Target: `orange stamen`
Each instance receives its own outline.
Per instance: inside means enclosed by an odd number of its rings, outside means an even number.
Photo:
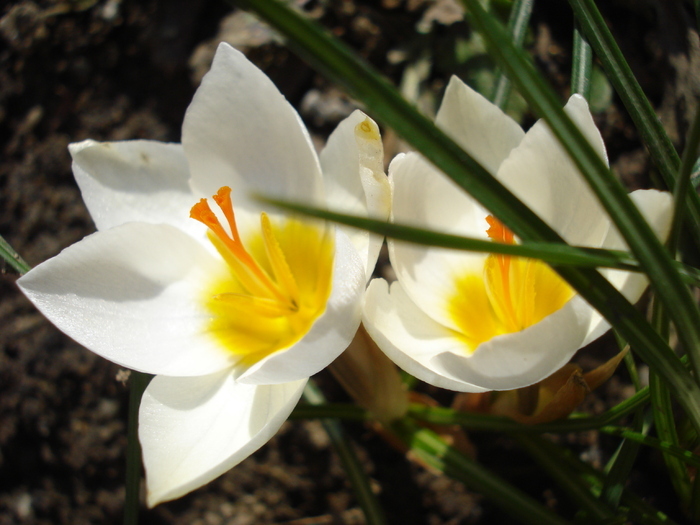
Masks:
[[[212,197],[224,214],[230,226],[233,239],[240,242],[240,238],[238,233],[233,206],[230,194],[231,194],[231,188],[227,186],[222,186],[217,192],[217,194]]]
[[[497,219],[491,215],[489,215],[485,218],[490,227],[486,231],[487,235],[494,241],[509,244],[514,244],[514,236],[513,232]]]
[[[490,256],[496,258],[500,272],[500,276],[502,285],[503,295],[508,313],[514,320],[515,316],[511,294],[510,272],[511,274],[511,256],[498,254]],[[494,241],[509,244],[515,244],[513,232],[509,229],[500,221],[490,214],[485,218],[490,227],[486,231],[487,235]]]
[[[233,206],[230,195],[231,191],[230,187],[224,186],[218,190],[217,194],[212,197],[222,211],[229,225],[231,232],[230,236],[211,209],[206,199],[202,199],[191,208],[190,217],[206,225],[232,256],[232,268],[242,283],[251,293],[270,296],[282,303],[288,303],[290,299],[283,294],[278,286],[257,263],[245,248],[240,238],[237,228]]]

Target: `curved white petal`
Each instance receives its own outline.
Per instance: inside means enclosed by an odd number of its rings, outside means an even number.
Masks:
[[[90,236],[64,250],[57,256],[41,264],[18,280],[18,285],[39,310],[62,331],[92,351],[123,366],[148,373],[181,376],[208,374],[232,365],[233,356],[221,349],[203,332],[208,316],[200,304],[203,286],[218,272],[222,271],[223,262],[216,259],[200,244],[173,226],[129,223]]]
[[[520,144],[502,164],[498,171],[497,178],[566,240],[571,244],[590,246],[600,246],[607,233],[609,222],[607,215],[577,168],[544,121],[540,119],[528,132]],[[583,133],[600,156],[607,161],[604,144],[590,114],[586,101],[579,95],[573,95],[564,109]]]
[[[487,229],[485,218],[488,214],[482,207],[463,190],[418,154],[413,152],[396,157],[389,166],[389,177],[392,193],[392,204],[391,215],[393,221],[438,230],[444,232],[486,238],[485,230]]]
[[[415,153],[410,153],[394,160],[389,167],[389,176],[393,194],[392,218],[395,222],[411,224],[453,234],[486,239],[488,213],[460,188]],[[420,246],[388,239],[391,264],[404,290],[416,304],[435,320],[448,326],[452,325],[445,312],[445,299],[454,291],[454,277],[471,271],[480,272],[486,256],[482,254]]]
[[[383,351],[397,364],[413,375],[433,385],[458,391],[477,392],[491,390],[508,390],[530,385],[546,377],[563,366],[580,347],[585,337],[591,315],[591,308],[579,297],[574,298],[562,308],[542,321],[522,331],[497,337],[479,346],[472,355],[466,354],[465,346],[452,331],[427,317],[406,295],[398,282],[392,284],[390,291],[383,280],[373,280],[367,293],[363,321],[368,332]]]
[[[424,314],[405,293],[399,282],[393,282],[390,288],[384,279],[372,279],[366,293],[363,315],[363,324],[369,334],[382,351],[400,367],[417,378],[430,384],[455,391],[472,392],[482,392],[487,390],[459,380],[451,376],[448,371],[436,368],[431,361],[434,356],[462,346],[453,332]]]
[[[377,125],[362,112],[357,110],[340,123],[330,136],[326,145],[320,155],[328,208],[333,211],[371,217],[380,220],[388,220],[391,200],[389,183],[383,169],[383,148]],[[365,262],[367,280],[371,277],[383,240],[382,236],[372,235],[365,231],[343,226],[338,226],[346,233]]]
[[[129,222],[165,223],[190,232],[200,232],[203,226],[189,218],[189,212],[196,200],[188,185],[189,171],[182,145],[144,140],[99,143],[91,139],[79,143],[71,144],[69,148],[73,161],[73,171],[84,201],[98,230],[104,230]]]
[[[673,196],[668,192],[663,192],[656,190],[638,190],[628,194],[660,240],[665,241],[669,235],[673,212]],[[648,284],[648,280],[643,273],[607,269],[600,272],[633,304],[638,301]],[[592,342],[608,330],[610,325],[599,313],[595,312],[585,344]],[[628,250],[628,246],[615,226],[613,224],[603,244],[603,248],[618,250]]]
[[[491,173],[495,175],[501,163],[525,136],[522,128],[499,108],[468,86],[454,75],[450,80],[436,118],[436,124],[448,133],[469,154]]]
[[[147,488],[147,502],[149,507],[181,496],[209,482],[238,464],[267,442],[286,420],[301,396],[306,380],[277,385],[254,386],[236,383],[230,373],[224,371],[213,375],[185,378],[158,376],[151,381],[142,398],[139,416],[139,438],[142,446]]]
[[[191,184],[196,193],[206,196],[213,195],[220,187],[227,185],[234,189],[236,207],[248,207],[259,212],[261,205],[250,200],[250,192],[296,201],[322,203],[323,195],[320,165],[307,132],[299,116],[266,75],[255,66],[241,53],[225,43],[220,43],[210,71],[204,78],[187,111],[183,125],[182,140],[191,171]]]
[[[361,307],[365,284],[364,264],[349,240],[342,232],[336,230],[336,241],[332,289],[325,312],[315,322],[307,334],[298,342],[290,348],[274,353],[243,371],[237,379],[240,382],[254,384],[271,384],[287,382],[311,376],[324,368],[346,349],[352,340],[359,326],[361,318]]]
[[[480,386],[489,390],[509,390],[530,385],[547,377],[567,363],[584,342],[592,314],[592,308],[579,296],[575,296],[564,306],[538,323],[529,327],[522,331],[496,337],[480,345],[469,358],[450,351],[435,356],[432,361],[434,366],[450,372],[454,377]]]

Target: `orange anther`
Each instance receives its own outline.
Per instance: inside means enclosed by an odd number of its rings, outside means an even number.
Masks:
[[[288,302],[288,297],[281,291],[279,286],[255,260],[248,252],[240,238],[236,224],[232,201],[230,196],[231,190],[228,186],[224,186],[219,189],[216,195],[212,197],[222,211],[230,226],[230,235],[224,228],[216,215],[211,209],[206,199],[202,199],[191,208],[190,217],[202,223],[209,228],[211,232],[221,243],[228,253],[227,261],[243,285],[251,294],[266,297],[270,297],[282,303]]]
[[[231,197],[231,188],[227,186],[222,186],[217,192],[217,194],[212,197],[224,214],[229,224],[231,230],[232,236],[235,240],[239,241],[239,237]]]
[[[509,244],[514,244],[514,236],[513,232],[497,219],[491,215],[487,215],[486,220],[490,227],[486,231],[487,235],[494,241]]]

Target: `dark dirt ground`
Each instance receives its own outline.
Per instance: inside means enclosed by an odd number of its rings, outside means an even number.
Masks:
[[[246,50],[298,108],[320,144],[333,126],[353,108],[352,102],[272,38],[269,32],[245,15],[229,16],[232,8],[215,0],[41,0],[4,2],[0,11],[0,233],[33,266],[94,230],[70,171],[67,143],[85,139],[112,140],[142,138],[177,141],[184,112],[220,38]],[[114,524],[122,522],[128,388],[117,379],[119,368],[83,349],[56,330],[16,291],[14,273],[8,267],[0,279],[0,524]],[[142,512],[141,523],[166,525],[329,524],[364,523],[338,459],[318,421],[289,422],[267,446],[224,476],[185,498]],[[407,91],[417,84],[415,100],[425,108],[433,107],[451,72],[458,71],[466,78],[485,63],[481,55],[458,58],[459,42],[469,32],[446,0],[299,0],[306,10]],[[680,146],[700,87],[699,50],[690,4],[675,0],[612,0],[601,6],[642,84],[676,143]],[[415,466],[361,425],[347,425],[393,524],[477,524],[514,522],[476,494],[456,483]],[[539,66],[566,97],[570,59],[571,16],[565,2],[537,0],[528,45]],[[572,509],[546,476],[528,463],[507,438],[476,434],[472,436],[481,462],[571,519]],[[651,169],[628,117],[613,96],[612,104],[596,115],[617,174],[632,188],[649,186]],[[658,456],[644,452],[631,482],[640,494],[678,518]],[[608,458],[617,443],[593,433],[562,438],[597,465]],[[584,409],[599,412],[631,392],[622,372],[586,402]],[[612,355],[610,336],[578,355],[586,367],[593,367]],[[319,378],[331,397],[343,398],[328,376]],[[387,131],[387,153],[392,156],[402,145]]]

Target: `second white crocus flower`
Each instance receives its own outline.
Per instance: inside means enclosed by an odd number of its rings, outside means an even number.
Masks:
[[[374,340],[400,367],[430,384],[458,391],[472,392],[515,389],[535,383],[561,368],[577,350],[602,334],[609,324],[543,262],[508,256],[466,253],[389,241],[390,258],[398,280],[389,286],[384,280],[373,280],[368,289],[363,323]],[[625,249],[623,240],[572,161],[543,121],[538,122],[526,133],[497,107],[454,77],[448,87],[435,123],[450,136],[572,245]],[[393,220],[443,232],[508,243],[518,242],[508,229],[416,152],[397,157],[389,168]],[[660,237],[666,238],[671,220],[672,199],[669,193],[641,189],[630,195]],[[574,94],[564,108],[603,159],[607,159],[604,145],[584,99]],[[630,301],[637,301],[647,284],[642,275],[619,271],[602,271]]]
[[[358,111],[340,123],[319,160],[300,118],[270,80],[240,53],[223,43],[185,116],[181,145],[146,141],[103,143],[87,141],[71,146],[74,173],[98,231],[22,276],[18,283],[25,294],[59,328],[92,351],[125,367],[156,375],[145,392],[140,410],[139,432],[145,464],[149,505],[176,498],[214,479],[262,446],[279,428],[298,401],[308,377],[325,367],[349,345],[360,323],[362,298],[369,273],[374,266],[381,241],[362,233],[353,234],[353,239],[330,224],[286,216],[253,200],[254,193],[387,218],[389,201],[388,184],[382,170],[382,150],[377,125]]]

